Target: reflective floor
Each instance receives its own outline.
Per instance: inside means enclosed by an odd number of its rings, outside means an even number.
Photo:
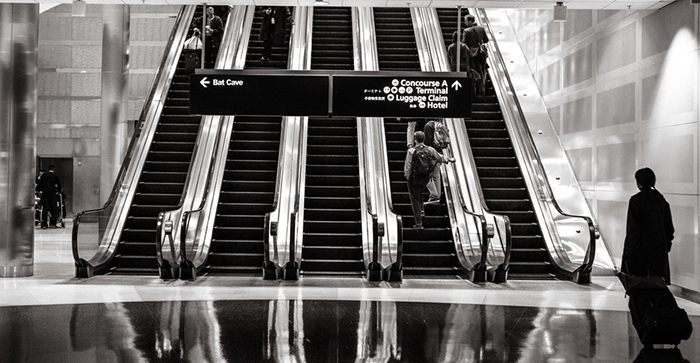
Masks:
[[[676,350],[644,351],[631,322],[623,289],[615,277],[595,276],[591,284],[583,286],[563,281],[510,281],[505,284],[476,285],[466,281],[406,279],[402,284],[371,283],[358,279],[305,279],[301,281],[265,281],[255,278],[204,277],[194,281],[163,281],[154,277],[99,276],[88,280],[74,279],[68,229],[36,230],[35,277],[0,279],[0,361],[5,362],[635,362],[700,362],[700,340],[695,333]],[[678,298],[679,305],[687,310],[695,327],[700,327],[700,305]]]

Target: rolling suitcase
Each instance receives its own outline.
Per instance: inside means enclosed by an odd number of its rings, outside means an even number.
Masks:
[[[684,309],[679,308],[673,295],[668,288],[663,278],[655,276],[643,277],[620,273],[618,275],[625,288],[626,292],[629,297],[629,307],[633,324],[641,341],[645,346],[662,345],[678,345],[681,340],[687,340],[692,332],[692,325]]]

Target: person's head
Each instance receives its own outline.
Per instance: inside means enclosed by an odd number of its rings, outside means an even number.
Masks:
[[[215,11],[213,7],[209,6],[208,8],[207,6],[207,14],[209,17],[213,16]]]
[[[45,172],[44,169],[40,169],[39,171],[39,175],[41,175]]]
[[[50,172],[56,171],[55,170],[55,166],[53,165],[49,165],[48,169],[49,171]]]
[[[656,178],[654,173],[652,169],[646,167],[636,171],[635,175],[635,179],[637,183],[637,185],[640,190],[653,188],[655,185]]]
[[[456,30],[454,33],[453,31],[452,38],[452,43],[457,43],[458,35]]]
[[[469,25],[475,23],[475,16],[471,14],[467,14],[465,17],[465,21],[467,25]]]
[[[418,143],[423,143],[425,140],[425,133],[421,131],[416,131],[414,134],[414,138],[417,144]]]

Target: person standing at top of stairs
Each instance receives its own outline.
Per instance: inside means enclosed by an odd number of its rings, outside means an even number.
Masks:
[[[281,7],[266,7],[261,10],[263,17],[260,33],[260,38],[264,43],[264,47],[260,61],[268,61],[271,59],[272,49],[272,45],[281,45],[285,43],[287,22],[292,22],[290,7]]]

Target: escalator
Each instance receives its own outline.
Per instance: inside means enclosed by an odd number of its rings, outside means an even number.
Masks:
[[[420,65],[410,11],[408,8],[373,8],[374,15],[377,46],[379,65],[379,69],[385,71],[398,71],[402,70],[411,71],[420,71]]]
[[[361,201],[360,194],[357,122],[355,118],[316,118],[310,117],[308,123],[302,259],[299,272],[305,276],[325,275],[344,276],[362,276],[365,269],[363,258]],[[319,7],[314,9],[311,69],[352,70],[354,66],[352,42],[352,22],[350,8]]]
[[[485,95],[472,97],[472,119],[464,119],[486,205],[492,213],[507,215],[510,219],[512,232],[512,253],[510,259],[509,279],[549,279],[555,277],[554,271],[530,197],[502,114],[500,105],[488,75],[487,74]],[[456,30],[455,20],[457,16],[457,9],[439,9],[438,14],[445,41],[451,43],[452,32]]]
[[[308,129],[307,156],[304,211],[304,232],[301,267],[301,275],[319,275],[362,276],[364,269],[362,243],[362,234],[357,135],[357,127],[355,118],[310,118]]]
[[[281,117],[247,117],[237,116],[234,122],[214,225],[211,246],[205,268],[201,273],[206,275],[234,273],[261,276],[263,259],[264,216],[273,208],[281,129]]]
[[[444,202],[435,205],[425,205],[425,216],[422,230],[404,227],[403,232],[403,264],[405,277],[432,276],[467,278],[461,268],[456,254],[447,207]],[[379,69],[383,71],[421,71],[410,11],[406,8],[373,8],[374,12],[379,63]],[[413,213],[408,193],[407,184],[403,174],[403,170],[406,154],[406,135],[407,123],[393,118],[384,118],[385,135],[386,135],[393,206],[396,213],[401,215],[405,226],[413,226]],[[424,200],[428,200],[427,191],[424,191]]]
[[[261,276],[264,257],[264,216],[273,210],[278,165],[282,117],[249,117],[237,116],[234,120],[222,183],[208,258],[199,274],[208,275],[229,274]],[[254,17],[246,59],[245,69],[287,69],[288,42],[283,46],[273,48],[272,60],[261,63],[262,41],[258,40],[262,16],[258,6]],[[288,23],[288,34],[291,27]]]
[[[121,235],[114,257],[103,273],[112,274],[135,274],[158,275],[158,268],[155,245],[158,214],[162,211],[172,209],[179,204],[199,130],[201,116],[189,115],[189,79],[185,69],[184,52],[180,57],[177,68],[168,92],[156,131],[145,162],[140,178],[135,186],[136,190]]]
[[[353,49],[351,8],[347,7],[314,7],[313,30],[313,42],[311,69],[338,70],[352,70],[354,65],[353,60]]]
[[[289,21],[287,24],[285,38],[287,41],[282,45],[273,45],[271,57],[269,61],[261,61],[264,43],[260,38],[260,33],[263,17],[261,11],[263,7],[257,6],[255,9],[255,13],[251,30],[246,57],[245,69],[287,69],[288,56],[289,52],[289,41],[292,26]],[[293,13],[293,8],[289,8]]]

